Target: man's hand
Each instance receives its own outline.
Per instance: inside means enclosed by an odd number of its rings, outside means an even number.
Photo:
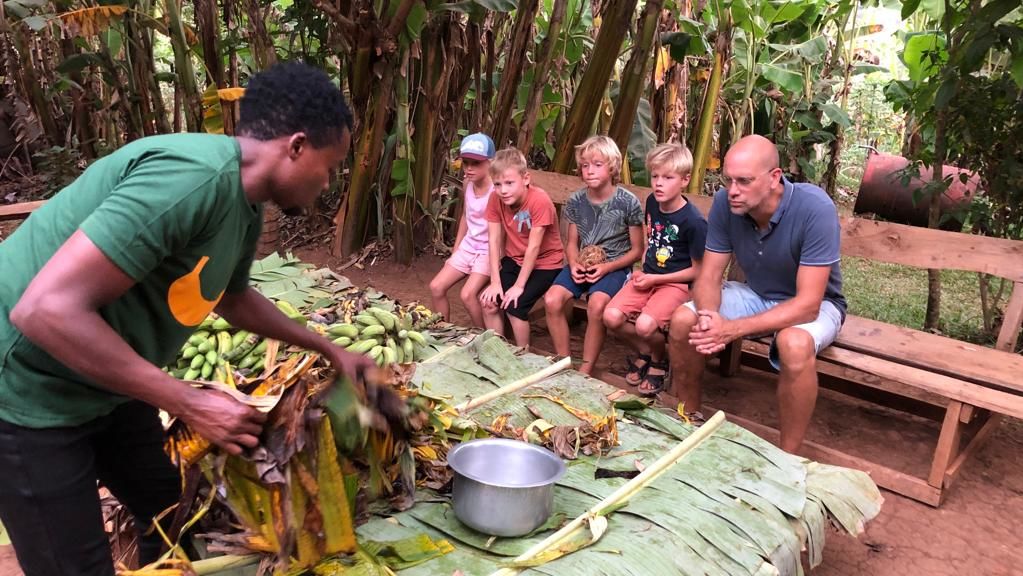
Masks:
[[[610,271],[607,263],[598,264],[589,269],[586,274],[584,280],[588,283],[596,283]]]
[[[504,297],[504,292],[500,284],[491,283],[480,295],[479,299],[483,304],[498,305]]]
[[[376,363],[367,355],[350,352],[340,346],[332,345],[330,349],[331,353],[327,355],[327,359],[337,372],[346,376],[353,382],[359,382],[363,381],[368,370],[376,368]]]
[[[184,411],[177,415],[189,425],[195,432],[223,449],[231,455],[240,455],[245,449],[257,447],[266,415],[219,392],[208,390],[193,389],[193,398],[187,403]]]
[[[515,285],[504,293],[501,309],[507,309],[510,307],[516,307],[518,304],[518,300],[525,288]]]
[[[644,273],[644,272],[637,270],[632,273],[632,279],[634,287],[638,290],[643,291],[647,291],[653,288],[657,283],[656,275]]]
[[[587,271],[584,267],[577,263],[570,266],[570,272],[572,280],[577,284],[581,284],[586,282],[586,275]]]
[[[721,317],[718,312],[709,310],[698,310],[698,324],[690,331],[689,342],[699,352],[706,355],[712,355],[722,350],[737,337],[734,333],[733,323]]]

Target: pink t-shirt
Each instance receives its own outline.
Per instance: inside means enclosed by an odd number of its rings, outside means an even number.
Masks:
[[[493,190],[492,184],[484,195],[477,197],[472,182],[467,182],[465,187],[464,214],[467,230],[458,248],[478,255],[488,255],[488,223],[486,217],[486,209]]]

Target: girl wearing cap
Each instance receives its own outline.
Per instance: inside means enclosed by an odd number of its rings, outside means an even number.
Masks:
[[[490,173],[490,163],[495,153],[495,146],[490,137],[480,132],[464,137],[460,146],[460,156],[463,173],[464,201],[464,212],[459,221],[457,236],[452,254],[443,267],[430,282],[433,309],[450,321],[450,306],[447,293],[457,283],[468,276],[460,291],[460,298],[469,314],[474,326],[482,328],[484,324],[482,307],[478,295],[489,283],[490,272],[488,242],[488,224],[484,214],[493,189]]]

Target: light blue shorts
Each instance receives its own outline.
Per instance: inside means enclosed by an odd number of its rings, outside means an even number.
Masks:
[[[757,315],[780,304],[784,300],[771,300],[763,298],[742,282],[726,281],[723,287],[719,312],[723,318],[730,320]],[[833,343],[842,327],[843,317],[841,310],[831,301],[823,300],[817,317],[813,322],[792,326],[809,333],[814,340],[816,353]],[[780,361],[776,344],[772,338],[769,357],[770,363],[776,370],[780,370]],[[691,301],[684,304],[695,312],[695,303]]]

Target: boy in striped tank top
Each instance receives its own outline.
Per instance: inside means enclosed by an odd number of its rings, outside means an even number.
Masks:
[[[433,310],[443,315],[446,320],[450,320],[450,305],[447,294],[454,285],[468,276],[460,291],[459,295],[475,326],[484,328],[484,319],[479,294],[489,284],[490,270],[488,247],[488,225],[485,215],[486,209],[493,187],[490,172],[490,163],[495,153],[495,146],[490,137],[480,132],[467,136],[460,144],[460,157],[462,161],[464,195],[464,211],[459,221],[458,231],[452,254],[443,267],[430,282]]]

